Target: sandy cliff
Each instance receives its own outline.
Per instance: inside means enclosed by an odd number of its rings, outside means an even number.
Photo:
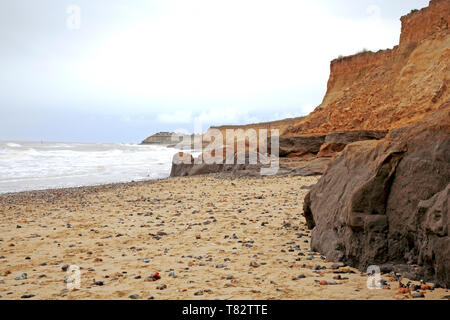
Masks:
[[[330,260],[344,262],[363,271],[370,265],[379,265],[382,272],[394,271],[411,278],[435,281],[440,285],[450,287],[449,238],[450,152],[450,102],[448,90],[450,51],[448,20],[450,16],[450,1],[433,0],[429,7],[402,17],[402,33],[399,46],[376,54],[366,53],[332,61],[328,91],[321,106],[287,133],[294,136],[327,133],[329,142],[339,147],[340,141],[333,139],[333,132],[360,129],[389,129],[387,136],[379,140],[360,141],[347,144],[333,160],[323,175],[305,198],[303,213],[312,232],[311,248],[325,255]]]
[[[286,130],[285,135],[325,134],[330,132],[354,130],[382,130],[394,128],[420,119],[439,108],[445,102],[449,100],[450,56],[450,36],[448,27],[450,14],[450,0],[432,0],[429,6],[419,11],[414,12],[401,18],[402,28],[399,45],[389,50],[380,51],[376,53],[366,52],[352,56],[340,58],[332,61],[327,91],[322,103],[309,115],[298,122],[293,128]]]

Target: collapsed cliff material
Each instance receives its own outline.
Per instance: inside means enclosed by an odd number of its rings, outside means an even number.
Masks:
[[[213,161],[215,154],[210,155],[202,154],[196,160],[189,154],[180,152],[180,153],[174,155],[172,162],[171,177],[194,176],[225,172],[231,173],[237,176],[258,176],[262,167],[262,163],[253,163],[249,160],[251,156],[260,157],[263,155],[247,153],[246,154],[244,163],[239,163],[237,157],[234,153],[223,150],[224,156],[222,161]]]
[[[249,153],[246,154],[245,163],[239,164],[236,156],[231,157],[232,163],[228,164],[224,162],[220,163],[208,163],[201,161],[201,156],[195,160],[190,154],[180,152],[173,157],[170,177],[176,177],[191,176],[211,174],[223,174],[235,177],[251,176],[256,177],[261,176],[261,169],[269,167],[261,162],[253,164],[249,161]],[[309,160],[300,159],[292,161],[289,159],[279,159],[279,167],[276,171],[275,175],[292,176],[311,176],[322,175],[326,170],[331,160],[326,158],[308,159]],[[257,154],[258,157],[264,157],[263,155]]]
[[[313,250],[319,251],[332,261],[342,261],[363,270],[370,265],[389,265],[409,272],[410,277],[427,280],[436,280],[450,287],[450,252],[449,221],[450,147],[450,103],[446,103],[438,111],[411,125],[392,130],[383,141],[364,141],[350,144],[337,156],[323,176],[306,197],[304,204],[304,213],[309,227],[313,228],[311,244]]]
[[[285,137],[281,136],[279,139],[279,153],[280,157],[299,157],[309,155],[316,155],[319,151],[321,146],[325,140],[325,136],[307,136],[289,137]]]
[[[354,142],[368,140],[377,140],[381,139],[385,137],[388,132],[384,130],[382,131],[376,130],[359,130],[355,131],[328,133],[325,139],[324,144],[321,145],[319,153],[316,155],[319,157],[332,157],[344,149],[346,145]]]

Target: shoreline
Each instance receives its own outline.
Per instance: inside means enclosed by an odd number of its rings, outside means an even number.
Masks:
[[[170,179],[170,176],[165,178],[160,178],[144,180],[124,182],[118,182],[102,184],[91,185],[71,187],[58,187],[46,189],[42,189],[23,191],[0,193],[0,199],[4,197],[25,196],[33,196],[42,195],[46,193],[62,192],[69,193],[74,193],[78,191],[91,191],[89,189],[100,189],[97,191],[103,191],[107,189],[113,189],[116,187],[127,185],[133,186],[133,185],[141,183],[150,183],[154,181],[159,181],[163,180]]]

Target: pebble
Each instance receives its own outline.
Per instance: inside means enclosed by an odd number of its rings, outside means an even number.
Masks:
[[[332,264],[331,268],[334,270],[340,269],[339,268],[344,266],[344,264],[340,263],[335,263],[333,264]]]
[[[22,280],[27,279],[27,273],[22,273],[21,275],[15,278],[15,280]]]
[[[167,288],[167,285],[164,284],[164,285],[157,286],[156,289],[159,290],[163,290]]]
[[[227,267],[227,264],[218,264],[217,263],[216,268],[223,268]]]
[[[25,294],[27,295],[22,295],[21,298],[23,299],[27,299],[31,298],[35,296],[34,294]]]
[[[161,277],[159,273],[157,272],[155,272],[155,273],[147,278],[148,280],[152,281],[156,281],[160,279],[161,279]]]
[[[419,292],[414,292],[413,294],[412,292],[412,297],[415,298],[423,298],[425,297],[423,293]]]
[[[133,294],[128,297],[131,299],[139,299],[140,297],[140,296],[136,294]]]

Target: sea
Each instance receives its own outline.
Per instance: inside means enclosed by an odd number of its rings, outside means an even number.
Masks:
[[[173,155],[181,150],[160,145],[146,145],[111,143],[72,143],[50,142],[0,142],[0,194],[24,191],[83,186],[90,186],[113,183],[160,179],[170,177],[171,163]]]

